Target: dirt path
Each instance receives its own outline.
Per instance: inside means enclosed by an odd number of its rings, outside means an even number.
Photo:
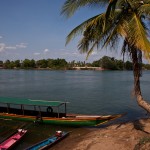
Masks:
[[[150,119],[142,119],[137,121],[126,123],[118,124],[107,126],[109,127],[95,129],[91,128],[87,128],[75,129],[66,139],[54,146],[51,150],[57,150],[59,149],[64,150],[68,149],[69,150],[150,150]]]

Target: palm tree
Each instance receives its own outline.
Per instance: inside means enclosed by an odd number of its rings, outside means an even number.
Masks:
[[[150,104],[143,99],[140,86],[140,80],[142,67],[141,66],[143,57],[150,61],[150,46],[149,35],[150,31],[149,27],[150,13],[150,0],[145,0],[141,1],[137,0],[66,0],[62,8],[62,14],[70,18],[75,12],[77,10],[85,6],[92,6],[90,5],[97,6],[101,7],[105,5],[106,7],[106,11],[91,18],[85,21],[71,31],[67,37],[66,44],[68,44],[74,37],[78,35],[82,35],[82,37],[78,44],[78,48],[81,53],[87,53],[87,57],[92,53],[95,47],[99,50],[104,47],[108,47],[115,48],[119,45],[121,45],[121,50],[122,54],[128,53],[131,58],[133,64],[134,86],[134,94],[136,97],[138,105],[140,106],[148,112],[150,112]]]

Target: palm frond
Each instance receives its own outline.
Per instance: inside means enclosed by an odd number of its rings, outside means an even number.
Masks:
[[[94,50],[95,46],[97,46],[97,41],[94,43],[93,44],[87,53],[86,60],[87,60],[90,55],[91,55]]]
[[[95,28],[93,27],[98,25],[96,24],[101,24],[102,26],[104,17],[105,14],[100,14],[98,15],[93,17],[85,21],[81,24],[72,30],[67,37],[66,41],[66,45],[75,37],[80,34],[84,34],[83,33],[88,27],[92,29],[93,28]]]
[[[114,16],[112,16],[109,20],[109,22],[105,29],[106,30],[102,33],[104,34],[102,35],[100,40],[99,43],[100,44],[102,45],[102,48],[105,47],[109,46],[115,48],[115,50],[118,46],[118,41],[120,41],[121,36],[119,35],[123,35],[125,36],[126,34],[123,28],[122,27],[122,26],[124,22],[125,14],[124,15],[123,11],[118,10],[114,12]]]
[[[65,15],[67,18],[71,17],[76,11],[82,7],[87,6],[99,5],[101,7],[107,4],[108,4],[109,0],[66,0],[66,1],[63,6],[61,12],[61,14]]]
[[[113,47],[118,47],[118,44],[117,44],[120,38],[120,32],[125,34],[122,28],[121,27],[120,23],[121,19],[118,21],[114,21],[114,18],[109,19],[109,23],[107,24],[107,28],[105,28],[105,31],[103,30],[105,21],[105,14],[102,15],[98,17],[101,17],[96,20],[93,20],[96,22],[91,21],[88,26],[86,26],[84,33],[84,35],[78,46],[79,51],[82,53],[87,53],[87,57],[91,54],[96,46],[97,46],[97,50],[99,47],[102,48],[105,46],[111,45]],[[121,11],[116,11],[115,14],[116,14],[115,17],[117,16],[117,18],[121,17],[120,12]],[[122,18],[124,18],[125,13],[121,13],[123,14]],[[120,25],[117,25],[118,24]]]
[[[124,30],[127,32],[127,36],[125,38],[127,39],[130,46],[133,46],[142,51],[143,51],[144,54],[147,59],[150,59],[150,42],[147,36],[147,34],[146,30],[143,25],[144,23],[143,24],[141,20],[134,12],[132,15],[132,19],[130,16],[130,22],[128,19],[128,23],[127,21],[126,26],[124,26]]]
[[[117,0],[111,0],[109,3],[109,4],[106,11],[106,21],[110,16],[110,14],[113,14],[115,10],[117,2],[119,1]]]
[[[136,49],[137,50],[141,50],[144,54],[146,58],[150,60],[150,42],[148,38],[148,33],[150,33],[150,32],[149,28],[145,25],[149,24],[144,22],[143,16],[149,16],[150,14],[150,0],[136,1],[138,0],[66,0],[66,1],[62,9],[62,14],[66,15],[68,17],[72,16],[76,10],[80,9],[80,7],[100,4],[100,7],[103,3],[104,4],[108,6],[106,12],[93,17],[87,20],[72,30],[68,36],[67,37],[66,44],[68,44],[75,36],[80,35],[78,34],[83,35],[78,45],[78,48],[81,53],[87,53],[87,57],[91,54],[96,46],[97,46],[97,48],[101,47],[101,48],[110,46],[112,47],[116,47],[119,45],[117,44],[122,38],[125,42],[122,48],[122,52],[126,52],[130,53],[132,48]]]
[[[86,57],[86,61],[90,55],[91,55],[94,50],[95,47],[98,46],[98,39],[97,41],[95,40],[96,41],[85,40],[83,37],[82,39],[78,45],[78,49],[80,52],[81,53],[86,53],[87,54]]]
[[[90,44],[90,40],[84,37],[80,40],[80,41],[78,45],[78,49],[81,54],[83,53],[87,53],[89,49]]]
[[[124,54],[129,52],[128,45],[128,44],[125,39],[124,39],[121,51],[121,53],[124,57]]]
[[[143,15],[150,16],[150,2],[145,4],[144,4],[139,7],[138,9],[138,13],[140,16]]]

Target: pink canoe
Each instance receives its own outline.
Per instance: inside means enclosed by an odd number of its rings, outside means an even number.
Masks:
[[[11,136],[0,144],[0,150],[8,150],[12,148],[17,142],[18,144],[18,140],[19,142],[21,138],[26,134],[27,130],[22,129],[18,129],[18,132]]]

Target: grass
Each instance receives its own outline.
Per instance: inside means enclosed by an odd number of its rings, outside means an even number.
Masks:
[[[139,140],[139,143],[136,144],[134,150],[140,150],[142,146],[146,144],[146,143],[150,143],[150,137],[144,137]]]

